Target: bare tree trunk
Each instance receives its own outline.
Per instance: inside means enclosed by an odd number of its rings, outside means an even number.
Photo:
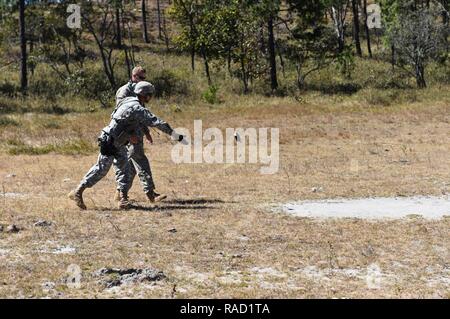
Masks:
[[[247,73],[245,67],[244,56],[241,54],[240,60],[241,64],[242,82],[243,80],[244,90],[244,94],[247,94],[249,92],[248,85]]]
[[[21,90],[24,95],[26,94],[28,86],[27,71],[27,54],[26,45],[25,22],[25,0],[19,0],[19,19],[20,39],[21,61],[20,70],[20,74]]]
[[[207,77],[208,81],[208,85],[211,86],[212,84],[211,76],[210,74],[209,65],[205,49],[202,46],[201,51],[202,57],[204,61],[205,71],[205,73]]]
[[[149,43],[150,42],[149,40],[147,26],[147,17],[146,4],[146,0],[142,0],[141,2],[142,20],[143,34],[143,38],[145,43]]]
[[[339,53],[343,51],[345,47],[345,19],[347,7],[343,7],[339,6],[332,6],[331,9],[331,16],[333,21],[336,34],[336,35],[338,39],[338,46]]]
[[[419,88],[426,88],[427,86],[425,79],[425,71],[424,67],[421,63],[417,63],[415,69],[416,77],[416,81]]]
[[[125,29],[126,31],[123,15],[121,17],[121,21],[122,29],[124,33],[123,44],[123,48],[125,55],[125,61],[127,66],[127,70],[128,78],[131,78],[131,73],[132,71],[130,58],[128,50],[128,47],[125,41]]]
[[[231,64],[232,58],[231,51],[231,47],[228,47],[227,52],[227,67],[230,77],[232,76]]]
[[[116,22],[116,26],[117,44],[118,48],[122,48],[122,34],[120,20],[121,22],[120,13],[120,4],[116,4],[115,13]]]
[[[268,47],[269,51],[270,69],[270,73],[271,85],[272,93],[276,90],[278,89],[277,70],[276,60],[275,49],[275,43],[273,25],[273,16],[270,16],[268,22]]]
[[[304,87],[305,83],[305,79],[303,75],[302,74],[301,63],[299,62],[296,63],[297,81],[297,85],[299,90],[302,90]]]
[[[353,21],[354,27],[354,38],[356,49],[357,54],[360,58],[362,56],[362,52],[360,40],[360,34],[359,15],[359,9],[358,0],[352,0]]]
[[[371,47],[370,30],[368,26],[367,19],[368,21],[367,4],[367,0],[364,0],[363,7],[364,14],[364,18],[365,24],[364,22],[365,28],[366,38],[367,42],[367,46],[369,57],[371,58],[373,57]]]
[[[192,46],[191,51],[191,67],[193,73],[195,70],[195,48],[196,47]]]
[[[280,61],[281,68],[283,76],[283,78],[286,78],[285,68],[285,64],[283,56],[281,51],[278,45],[276,44],[275,43],[276,50],[278,54]]]
[[[134,52],[133,37],[132,35],[130,23],[128,21],[127,26],[128,32],[130,44],[130,59],[133,66],[133,68],[136,64]]]
[[[161,15],[160,0],[157,0],[157,10],[158,26],[158,35],[159,39],[162,39],[162,34],[161,19]]]
[[[166,24],[165,12],[163,10],[162,15],[163,27],[162,32],[163,30],[164,39],[166,47],[167,52],[168,51],[170,50],[169,45],[169,37],[167,33]]]
[[[393,43],[391,46],[391,60],[392,70],[394,70],[395,66],[395,46]]]
[[[32,39],[30,39],[29,46],[29,50],[31,56],[34,50],[34,40]],[[30,68],[30,70],[32,77],[34,76],[35,64],[36,63],[31,63]]]

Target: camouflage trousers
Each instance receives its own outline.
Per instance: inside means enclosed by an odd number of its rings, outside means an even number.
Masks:
[[[141,183],[144,192],[146,193],[155,189],[154,183],[151,171],[149,160],[145,154],[144,147],[144,143],[143,136],[138,136],[138,143],[134,144],[128,144],[127,147],[129,163],[128,168],[128,183],[126,187],[126,191],[130,191],[128,190],[131,189],[134,179],[137,174]],[[117,165],[114,166],[116,173],[116,179],[118,180],[120,175],[123,174]]]
[[[93,166],[85,176],[81,182],[80,187],[87,188],[91,188],[103,178],[107,175],[112,165],[114,165],[114,169],[116,173],[117,188],[119,191],[126,192],[128,191],[129,179],[129,163],[127,151],[126,146],[121,146],[123,147],[118,148],[118,152],[113,156],[107,156],[100,154],[98,157],[97,163]]]

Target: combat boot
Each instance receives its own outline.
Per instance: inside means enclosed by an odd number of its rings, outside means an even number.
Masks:
[[[69,193],[68,197],[75,202],[75,203],[80,209],[84,210],[88,209],[87,208],[83,200],[83,199],[82,195],[85,189],[86,188],[80,187],[78,187],[78,188]]]
[[[159,194],[155,192],[153,190],[148,192],[147,191],[146,195],[148,199],[151,203],[159,202],[162,201],[168,197],[165,195]]]
[[[128,199],[128,194],[124,192],[120,191],[119,190],[119,195],[118,208],[121,209],[126,210],[131,208],[131,205]]]

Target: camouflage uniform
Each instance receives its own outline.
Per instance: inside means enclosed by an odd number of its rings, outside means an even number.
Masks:
[[[132,185],[137,173],[144,191],[146,193],[155,189],[149,161],[145,154],[144,147],[144,136],[149,133],[148,127],[142,127],[141,130],[136,131],[137,143],[135,144],[128,143],[127,147],[129,162],[129,178],[126,190],[128,191]],[[113,113],[115,113],[123,100],[128,97],[135,97],[134,88],[137,84],[130,81],[126,85],[122,86],[116,93],[116,107]],[[116,176],[116,180],[120,181],[120,176],[124,174],[120,170],[118,165],[114,165],[114,168]]]
[[[80,185],[83,188],[91,188],[107,174],[112,164],[114,164],[116,172],[117,185],[119,192],[127,193],[130,186],[129,169],[129,164],[126,146],[131,137],[136,135],[143,127],[155,127],[169,135],[173,133],[172,128],[165,122],[154,115],[142,105],[137,97],[129,97],[122,100],[113,114],[110,124],[102,130],[102,136],[109,135],[113,140],[113,144],[117,151],[114,155],[109,156],[100,154],[97,162],[89,171],[83,179]]]

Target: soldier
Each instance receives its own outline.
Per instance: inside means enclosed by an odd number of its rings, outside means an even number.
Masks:
[[[103,129],[99,138],[100,154],[96,163],[85,176],[77,188],[69,194],[69,198],[73,200],[79,208],[85,210],[86,206],[82,196],[85,189],[92,187],[106,175],[114,161],[118,174],[117,182],[119,193],[119,209],[130,209],[130,204],[128,201],[129,179],[129,164],[126,146],[129,142],[136,142],[135,137],[137,133],[143,126],[148,127],[155,127],[179,141],[183,141],[183,136],[174,132],[170,125],[154,115],[144,107],[144,104],[149,102],[154,92],[154,88],[152,84],[144,81],[136,84],[134,91],[137,97],[124,98],[114,113],[109,125]]]
[[[135,143],[129,143],[127,146],[130,173],[129,178],[128,190],[130,189],[137,172],[145,194],[151,203],[164,200],[167,196],[156,193],[151,171],[150,164],[145,154],[143,141],[144,135],[150,143],[153,143],[148,127],[142,127],[142,130],[138,130],[137,134],[135,137]],[[146,71],[140,66],[136,66],[132,72],[132,77],[130,81],[119,89],[116,94],[116,108],[113,114],[113,116],[119,106],[121,101],[127,97],[136,96],[134,89],[136,84],[146,79]],[[119,179],[121,173],[115,165],[116,179]],[[120,199],[120,193],[118,188],[115,197],[117,201]]]

